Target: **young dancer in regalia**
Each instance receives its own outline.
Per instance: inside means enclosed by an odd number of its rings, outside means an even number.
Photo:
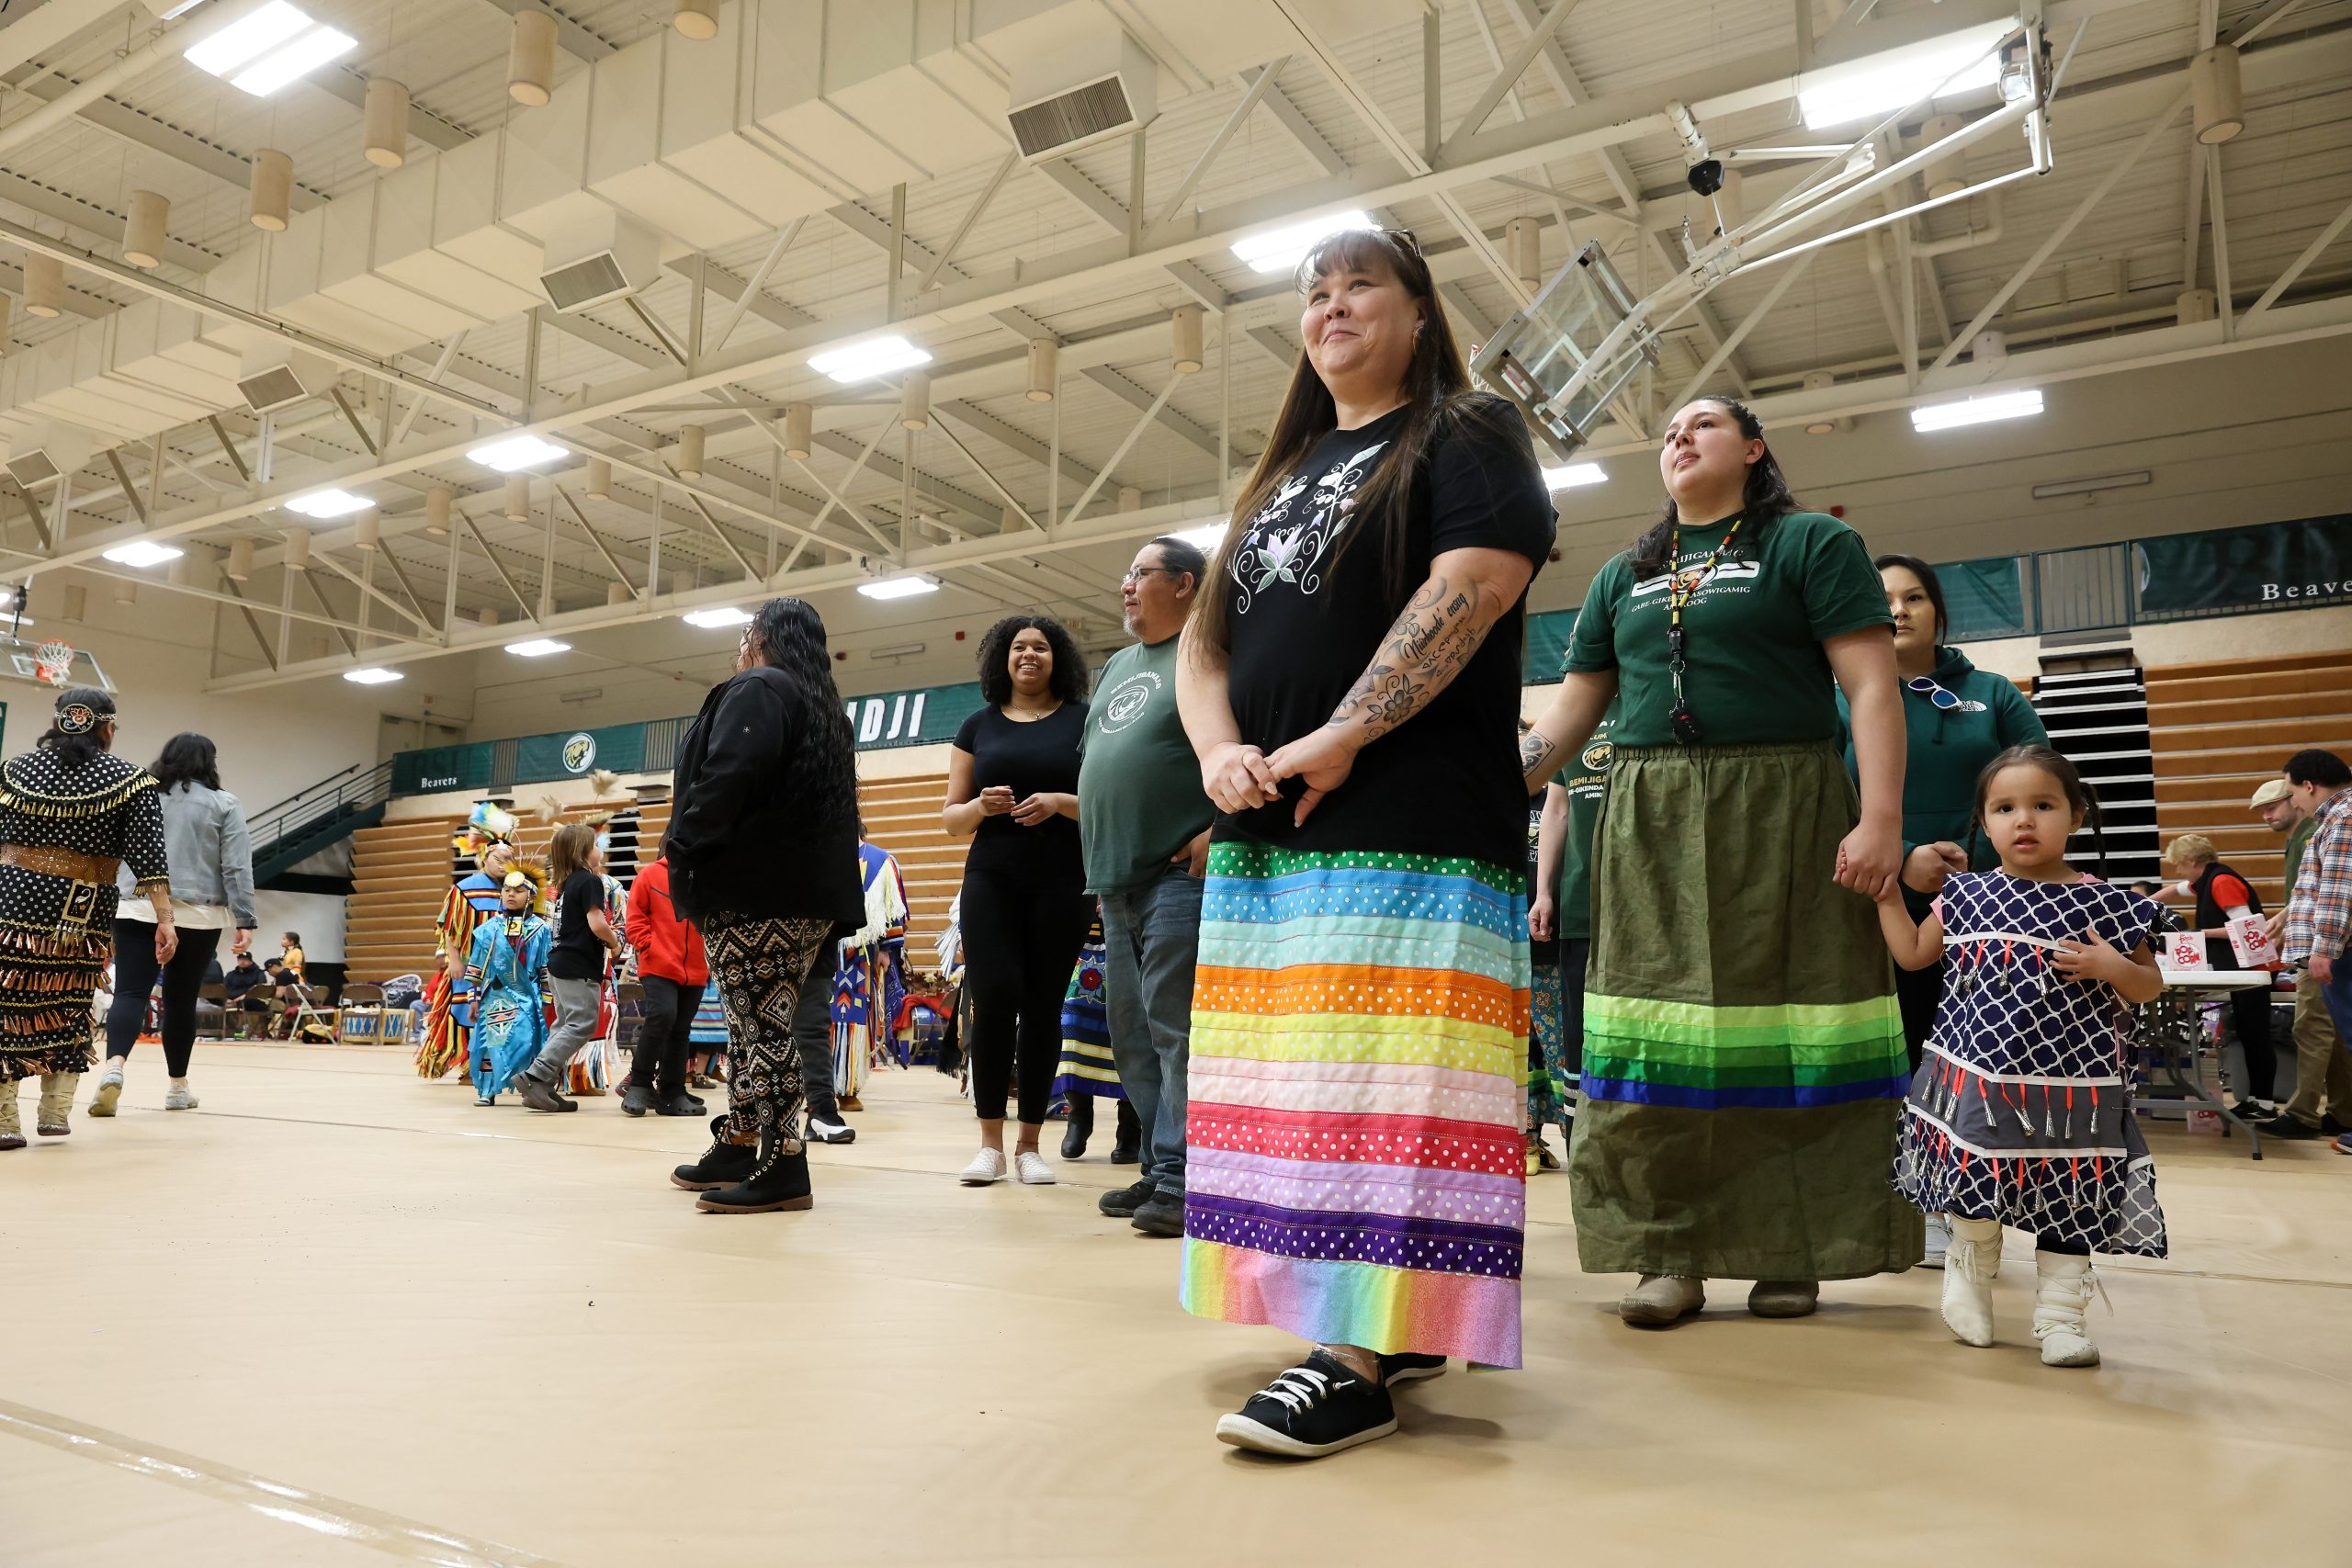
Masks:
[[[480,1105],[493,1106],[498,1093],[537,1055],[548,1034],[553,1007],[552,988],[548,970],[553,931],[545,914],[546,866],[532,857],[515,855],[502,883],[500,914],[483,922],[475,932],[467,967],[475,1020],[470,1032],[471,1069]]]

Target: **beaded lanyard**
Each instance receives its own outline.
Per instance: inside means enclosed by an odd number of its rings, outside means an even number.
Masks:
[[[1683,745],[1697,744],[1700,733],[1695,716],[1690,709],[1684,691],[1686,637],[1682,620],[1683,611],[1697,588],[1709,578],[1744,525],[1744,515],[1734,520],[1729,529],[1702,566],[1686,581],[1679,569],[1679,520],[1671,527],[1668,554],[1669,585],[1668,666],[1675,705],[1670,717],[1676,739]]]

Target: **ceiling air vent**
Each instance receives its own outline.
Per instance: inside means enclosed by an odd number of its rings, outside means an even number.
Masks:
[[[35,449],[12,455],[6,460],[6,466],[10,475],[21,488],[30,490],[56,479],[62,470],[45,449]]]
[[[660,241],[655,231],[608,209],[584,222],[566,223],[548,236],[544,249],[540,283],[552,307],[560,313],[571,313],[629,296],[650,284],[658,275]]]
[[[237,383],[240,393],[251,412],[256,414],[274,412],[304,400],[311,394],[290,365],[281,364],[262,368],[250,375],[241,376]]]
[[[1035,164],[1132,133],[1149,122],[1156,114],[1157,64],[1142,48],[1123,32],[1105,32],[1060,47],[1034,60],[1019,62],[1012,72],[1009,124],[1024,162]]]

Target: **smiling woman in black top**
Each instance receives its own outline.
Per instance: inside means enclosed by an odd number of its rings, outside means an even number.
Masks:
[[[1069,632],[1048,616],[1017,615],[1001,620],[983,637],[978,660],[985,706],[967,719],[953,741],[944,824],[951,836],[972,839],[962,890],[961,923],[972,1010],[967,1046],[982,1147],[959,1178],[967,1185],[992,1184],[1016,1170],[1023,1184],[1051,1184],[1056,1177],[1037,1149],[1060,1048],[1060,1004],[1090,919],[1078,823],[1078,782],[1087,682],[1084,661]],[[1007,1087],[1018,1077],[1019,1139],[1011,1168],[1002,1147]]]

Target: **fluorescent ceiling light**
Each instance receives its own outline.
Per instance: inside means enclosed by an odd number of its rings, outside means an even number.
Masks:
[[[399,671],[379,667],[363,667],[345,671],[343,678],[348,682],[367,685],[380,684],[397,682],[404,678]]]
[[[1206,552],[1212,552],[1222,544],[1228,526],[1226,522],[1221,521],[1173,533],[1170,536],[1184,541]]]
[[[528,434],[497,440],[469,450],[469,460],[500,472],[511,472],[540,466],[567,456],[568,449]]]
[[[130,543],[104,552],[104,559],[136,568],[150,568],[181,557],[186,553],[180,548],[154,542],[142,540]]]
[[[317,24],[310,16],[284,0],[274,0],[184,51],[184,59],[213,75],[228,78],[232,85],[256,97],[268,95],[356,48],[356,39],[334,28]]]
[[[184,51],[184,59],[213,75],[224,77],[311,28],[315,24],[308,15],[284,0],[272,0],[240,20],[216,31]]]
[[[292,498],[284,503],[285,509],[316,519],[332,519],[361,511],[374,503],[367,498],[335,488],[328,488]]]
[[[811,357],[808,367],[844,385],[931,362],[933,355],[900,336],[893,335],[870,340]]]
[[[537,638],[520,641],[506,645],[505,652],[531,659],[571,650],[571,645],[559,640],[545,638]]]
[[[1882,52],[1817,73],[1799,88],[1799,103],[1804,126],[1821,130],[1881,117],[1916,103],[1929,95],[1949,96],[1997,84],[2001,61],[1995,46],[2018,26],[2013,19],[2005,19],[1906,47]]]
[[[294,41],[248,67],[231,79],[231,85],[253,96],[266,96],[319,67],[355,50],[356,39],[332,28],[318,27],[298,38]]]
[[[1351,210],[1325,216],[1285,228],[1248,236],[1233,243],[1231,253],[1259,274],[1277,274],[1294,269],[1316,243],[1334,231],[1374,228],[1374,219],[1362,210]]]
[[[1559,467],[1545,467],[1541,470],[1548,491],[1553,491],[1603,483],[1607,478],[1604,468],[1598,463],[1583,462]]]
[[[857,592],[869,598],[886,601],[910,597],[937,591],[939,585],[936,581],[919,576],[904,576],[865,582],[858,585]]]
[[[1911,412],[1912,423],[1917,432],[1927,433],[2003,420],[2038,415],[2043,412],[2042,393],[2037,388],[2020,391],[1964,400],[1961,401],[1915,407]]]
[[[748,624],[752,618],[751,615],[739,607],[728,606],[718,608],[697,610],[686,613],[682,617],[687,624],[703,628],[718,628]]]

